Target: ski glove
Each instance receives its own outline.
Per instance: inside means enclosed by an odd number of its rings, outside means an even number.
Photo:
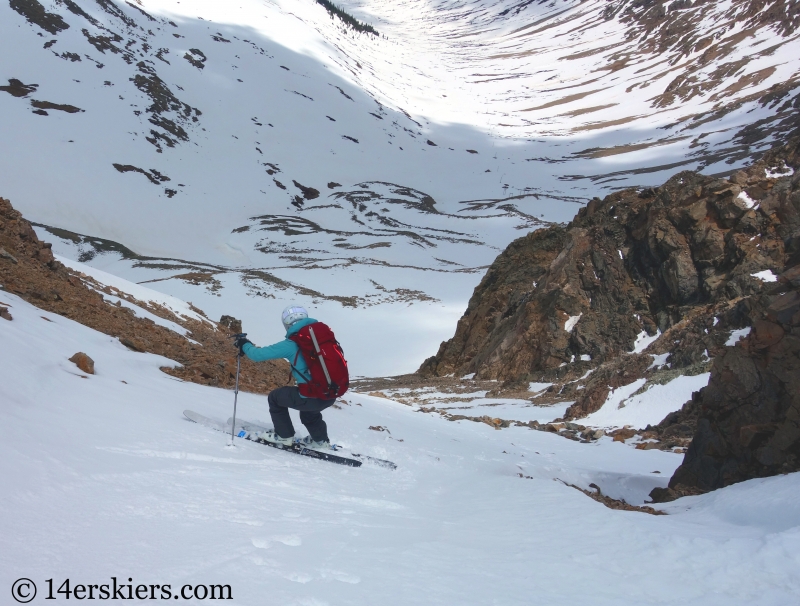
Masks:
[[[243,346],[248,343],[253,344],[246,337],[242,335],[237,337],[234,341],[234,346],[239,349],[239,355],[244,356]]]

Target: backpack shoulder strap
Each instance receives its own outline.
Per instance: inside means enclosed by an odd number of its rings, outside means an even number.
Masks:
[[[289,362],[291,369],[292,370],[297,373],[297,375],[301,376],[307,379],[307,380],[311,380],[310,370],[306,373],[301,372],[296,366],[297,360],[301,352],[298,346],[298,350],[296,354],[294,360],[294,364],[293,362]],[[290,377],[291,379],[291,372]]]

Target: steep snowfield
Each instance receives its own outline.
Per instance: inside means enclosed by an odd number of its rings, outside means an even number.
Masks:
[[[741,165],[788,128],[799,76],[795,1],[648,4],[594,0],[540,3],[518,0],[344,0],[339,3],[382,35],[356,34],[313,0],[192,1],[18,0],[0,3],[0,195],[11,198],[69,265],[117,288],[191,316],[190,300],[215,319],[225,313],[241,318],[252,339],[261,345],[279,339],[278,311],[297,300],[335,328],[356,376],[410,372],[451,333],[485,267],[511,239],[543,224],[568,221],[586,200],[619,187],[655,185],[681,167],[720,173]],[[128,350],[115,340],[0,291],[13,320],[0,319],[0,467],[6,489],[0,499],[0,585],[30,577],[45,599],[48,579],[88,585],[132,578],[135,584],[230,584],[236,604],[576,604],[789,604],[800,594],[800,475],[751,481],[660,507],[667,517],[607,509],[569,484],[642,506],[652,488],[665,486],[682,457],[674,453],[634,448],[606,437],[585,445],[542,431],[446,419],[385,398],[351,392],[325,415],[335,442],[395,462],[399,469],[343,468],[229,438],[183,419],[184,408],[223,420],[231,415],[233,393],[179,381],[158,370],[173,361]],[[604,427],[657,422],[708,380],[699,374],[635,393],[639,386],[613,392],[602,409],[582,422]],[[423,400],[451,413],[548,422],[565,409],[477,392],[458,396],[432,391]],[[269,424],[266,397],[241,393],[238,417]],[[97,375],[85,375],[67,359],[80,350],[95,359]]]
[[[352,351],[360,375],[410,371],[451,332],[485,267],[512,238],[546,223],[568,221],[586,200],[618,187],[658,184],[680,167],[723,173],[742,164],[787,129],[798,69],[797,2],[770,1],[760,10],[741,0],[688,7],[675,2],[661,15],[657,6],[589,0],[550,4],[504,0],[378,2],[374,0],[349,0],[340,4],[379,31],[381,36],[355,33],[313,0],[243,0],[239,2],[155,0],[137,2],[24,0],[0,4],[0,122],[7,143],[0,150],[3,192],[29,219],[76,233],[39,231],[62,255],[86,261],[108,271],[194,302],[211,314],[234,314],[262,340],[261,321],[296,299],[343,326],[346,340],[361,344],[386,331],[390,351],[379,357]]]
[[[598,604],[789,604],[800,591],[800,474],[744,483],[665,506],[668,516],[610,510],[562,482],[586,488],[593,482],[609,495],[640,505],[651,488],[664,485],[681,457],[656,450],[640,451],[604,438],[593,444],[580,444],[555,435],[521,428],[494,430],[483,424],[447,421],[386,400],[353,393],[325,415],[335,441],[398,463],[396,472],[376,467],[344,468],[240,441],[230,448],[227,436],[184,420],[186,407],[224,421],[231,413],[233,393],[178,381],[157,370],[169,360],[129,351],[116,340],[33,306],[1,290],[0,302],[9,307],[14,321],[0,320],[0,466],[5,487],[0,503],[0,581],[6,589],[20,576],[39,584],[39,601],[46,596],[46,578],[85,585],[110,583],[112,575],[123,583],[171,585],[174,593],[185,584],[230,584],[235,604],[575,604],[588,598]],[[250,420],[268,420],[266,398],[241,393],[238,416]],[[95,359],[97,375],[85,376],[66,359],[79,350]],[[389,432],[369,431],[369,426],[384,426]]]

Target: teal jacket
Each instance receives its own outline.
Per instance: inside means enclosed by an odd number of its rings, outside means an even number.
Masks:
[[[298,384],[307,383],[310,377],[307,364],[303,357],[297,344],[289,339],[288,336],[294,334],[304,327],[318,321],[310,317],[296,322],[286,331],[287,338],[270,346],[262,347],[257,347],[250,343],[246,343],[242,349],[246,356],[250,359],[257,362],[282,358],[287,359],[293,367],[292,374]]]

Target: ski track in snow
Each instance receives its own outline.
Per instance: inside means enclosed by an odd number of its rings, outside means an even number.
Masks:
[[[654,486],[664,486],[682,457],[657,450],[639,451],[606,438],[584,445],[552,434],[514,427],[498,431],[480,423],[447,421],[382,398],[349,392],[346,405],[325,412],[332,437],[344,445],[398,463],[396,472],[368,465],[354,470],[240,441],[230,448],[227,436],[183,419],[185,407],[224,421],[232,411],[232,392],[178,381],[157,369],[172,362],[157,356],[132,352],[113,339],[60,316],[40,310],[2,290],[0,300],[9,306],[14,321],[0,321],[0,468],[6,489],[0,502],[0,582],[7,587],[18,577],[32,578],[42,590],[46,578],[101,585],[114,576],[140,583],[231,584],[235,604],[305,604],[532,604],[572,605],[590,596],[598,604],[788,604],[800,590],[800,474],[748,481],[710,494],[660,506],[669,516],[610,510],[556,479],[586,488],[594,482],[608,495],[639,505]],[[239,397],[238,417],[252,421],[268,418],[266,397],[243,393]],[[96,360],[97,375],[85,377],[66,358],[83,350]],[[367,430],[373,424],[388,427],[392,434]]]

